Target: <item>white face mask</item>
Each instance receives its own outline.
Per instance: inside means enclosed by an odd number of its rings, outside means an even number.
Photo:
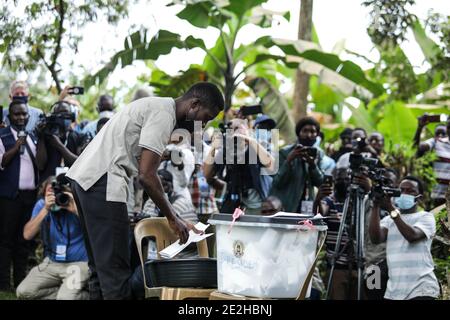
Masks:
[[[416,203],[416,197],[412,195],[402,193],[400,197],[396,197],[394,201],[395,205],[400,209],[404,210],[408,210],[412,208]]]
[[[99,118],[111,118],[115,113],[112,111],[104,110],[106,111],[101,111],[99,114]]]

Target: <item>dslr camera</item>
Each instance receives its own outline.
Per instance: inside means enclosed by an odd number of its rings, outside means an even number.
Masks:
[[[61,207],[68,206],[70,201],[70,196],[65,193],[68,189],[69,185],[69,180],[66,178],[65,173],[61,173],[53,180],[51,184],[55,197],[55,201],[56,205],[61,206]]]

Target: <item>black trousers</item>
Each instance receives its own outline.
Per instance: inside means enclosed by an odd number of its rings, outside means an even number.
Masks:
[[[13,267],[13,281],[14,287],[17,287],[26,275],[28,262],[28,258],[31,252],[30,242],[23,239],[23,232],[25,224],[30,220],[31,214],[36,201],[36,191],[20,191],[15,199],[11,199],[0,197],[0,290],[9,290],[11,285],[11,263]]]
[[[131,298],[131,287],[130,280],[132,273],[130,265],[129,232],[129,224],[126,203],[106,201],[106,194],[107,176],[106,174],[85,192],[77,182],[72,181],[72,189],[78,210],[83,230],[86,248],[89,260],[90,276],[89,285],[90,299],[105,299],[112,300],[127,299]]]

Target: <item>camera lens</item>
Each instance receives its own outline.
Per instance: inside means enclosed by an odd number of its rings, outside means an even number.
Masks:
[[[69,204],[70,198],[67,194],[63,193],[58,193],[60,194],[55,195],[55,201],[57,205],[62,206],[67,206]]]

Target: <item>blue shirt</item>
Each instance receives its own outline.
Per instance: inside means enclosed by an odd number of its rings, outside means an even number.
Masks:
[[[55,213],[49,213],[42,222],[42,238],[45,246],[46,252],[45,254],[53,261],[58,262],[70,262],[87,261],[88,259],[85,247],[80,221],[77,215],[67,212],[62,211]],[[32,219],[36,217],[45,205],[44,199],[39,199],[35,205],[32,214]],[[65,260],[56,259],[57,246],[62,246],[66,246],[65,256]],[[70,236],[70,244],[69,241],[69,234]]]

